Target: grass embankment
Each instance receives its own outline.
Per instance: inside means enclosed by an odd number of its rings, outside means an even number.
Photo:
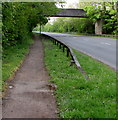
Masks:
[[[108,38],[117,39],[117,37],[109,36],[96,35],[94,33],[93,35],[91,34],[84,33],[86,34],[82,33],[84,34],[80,33],[74,32],[67,32],[63,33],[59,32],[62,34],[66,34],[77,35],[86,36],[95,37]],[[58,32],[52,32],[55,33],[60,33]],[[107,35],[107,34],[106,33],[106,35]]]
[[[21,44],[17,44],[16,46],[11,46],[8,48],[4,50],[2,61],[3,62],[2,65],[2,80],[0,84],[2,84],[0,85],[4,87],[2,88],[1,86],[1,90],[4,90],[6,86],[5,81],[13,77],[13,76],[15,72],[16,71],[17,71],[20,66],[20,65],[24,59],[24,58],[26,54],[27,52],[28,54],[29,49],[29,47],[33,42],[34,41],[30,38],[26,40]]]
[[[86,80],[82,74],[77,70],[75,66],[70,66],[70,58],[66,58],[66,53],[63,53],[57,46],[53,45],[53,43],[48,40],[43,40],[43,41],[45,48],[45,63],[51,77],[50,81],[54,83],[58,86],[55,92],[56,98],[57,98],[57,102],[59,109],[59,116],[62,118],[115,118],[116,116],[116,76],[115,71],[114,71],[105,65],[95,60],[90,57],[80,53],[76,51],[74,51],[77,55],[78,60],[79,59],[80,63],[85,71],[86,71],[91,80]]]

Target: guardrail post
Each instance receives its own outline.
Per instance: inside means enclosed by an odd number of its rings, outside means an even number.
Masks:
[[[55,42],[55,40],[53,40],[53,45]]]
[[[69,57],[69,49],[67,47],[67,57]]]
[[[63,47],[63,53],[65,49],[65,48],[64,44]]]
[[[57,47],[58,45],[58,40],[57,42]]]
[[[70,65],[71,66],[72,66],[76,63],[75,62],[72,58]]]
[[[56,39],[55,41],[55,46],[56,44]]]
[[[61,49],[61,42],[59,48]]]

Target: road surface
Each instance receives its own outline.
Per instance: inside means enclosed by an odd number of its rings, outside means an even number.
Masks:
[[[77,50],[82,52],[106,64],[115,69],[116,69],[116,39],[109,38],[95,37],[89,36],[77,35],[63,34],[59,33],[55,33],[43,32],[43,34],[45,34],[57,39],[58,40]]]

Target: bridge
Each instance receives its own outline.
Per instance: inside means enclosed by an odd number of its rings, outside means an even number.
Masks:
[[[59,11],[58,11],[56,15],[49,16],[52,17],[74,17],[83,18],[87,18],[86,13],[83,9],[63,9]]]
[[[50,17],[69,17],[82,18],[88,18],[86,14],[86,13],[87,12],[82,9],[63,9],[59,10],[55,15],[45,15],[43,16]],[[102,29],[103,21],[101,20],[97,20],[95,26],[95,34],[102,34]]]

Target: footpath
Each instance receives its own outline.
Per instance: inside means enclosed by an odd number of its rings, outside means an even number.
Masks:
[[[34,37],[34,44],[31,46],[30,51],[22,65],[16,74],[16,75],[10,84],[13,88],[9,89],[5,98],[3,98],[2,115],[3,118],[57,118],[57,108],[54,96],[53,95],[53,91],[49,89],[48,85],[49,83],[48,81],[50,78],[45,68],[44,61],[44,53],[42,43],[40,38],[36,35]]]

